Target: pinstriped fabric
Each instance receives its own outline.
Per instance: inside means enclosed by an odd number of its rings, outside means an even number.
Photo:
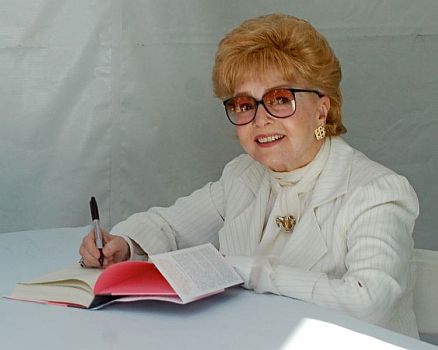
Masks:
[[[416,215],[416,203],[411,189],[405,180],[393,175],[380,179],[376,179],[370,184],[351,195],[341,207],[337,218],[334,222],[326,212],[330,206],[321,207],[322,211],[320,220],[323,232],[325,224],[333,228],[333,232],[327,231],[325,235],[329,253],[310,270],[315,274],[284,265],[275,269],[273,276],[275,283],[282,294],[294,297],[346,312],[357,317],[411,336],[418,336],[412,306],[412,292],[415,280],[411,263],[412,245],[411,233]],[[395,186],[394,196],[387,193]],[[319,209],[315,216],[319,217]]]
[[[273,279],[282,294],[295,297],[349,313],[351,315],[411,336],[418,336],[412,305],[412,292],[415,280],[411,261],[413,248],[412,231],[418,212],[416,195],[406,180],[359,155],[353,164],[348,191],[341,197],[315,208],[315,214],[321,228],[322,236],[328,247],[328,254],[315,265],[311,270],[325,273],[318,275],[286,266],[282,266],[274,270]]]
[[[222,189],[217,190],[218,184],[209,184],[191,194],[189,197],[183,197],[177,200],[172,207],[166,208],[155,207],[145,212],[134,214],[126,220],[115,225],[111,231],[114,234],[119,234],[127,236],[137,242],[146,253],[153,254],[178,249],[210,242],[218,247],[218,237],[217,232],[223,224],[223,205],[221,207],[222,195]]]
[[[303,213],[281,255],[280,263],[274,266],[271,278],[280,294],[304,300],[345,312],[351,315],[411,336],[418,336],[412,305],[412,292],[415,280],[411,260],[413,249],[412,231],[418,212],[418,202],[415,193],[405,178],[374,162],[349,146],[340,138],[332,138],[330,156],[311,194],[308,209]],[[245,154],[227,164],[219,181],[208,185],[189,196],[179,199],[171,208],[154,208],[144,213],[137,214],[113,228],[113,232],[128,235],[149,253],[175,249],[211,241],[220,247],[223,254],[253,256],[263,232],[270,189],[269,175],[266,169]]]

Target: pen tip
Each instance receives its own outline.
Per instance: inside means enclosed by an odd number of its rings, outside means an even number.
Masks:
[[[102,268],[103,268],[104,258],[103,251],[102,249],[98,249],[100,250],[100,255],[98,260],[101,267]]]

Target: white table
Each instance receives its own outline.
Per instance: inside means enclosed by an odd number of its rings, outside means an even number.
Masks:
[[[36,304],[0,298],[0,348],[7,349],[164,349],[285,349],[287,342],[291,341],[305,318],[327,321],[374,337],[407,349],[438,349],[431,345],[317,306],[288,298],[271,295],[259,295],[238,287],[215,296],[187,305],[176,305],[169,303],[153,301],[113,305],[98,311],[94,311]],[[30,279],[70,264],[78,259],[78,248],[83,235],[88,231],[88,227],[81,227],[0,234],[0,295],[5,296],[13,290],[16,282]],[[364,344],[360,337],[347,344],[343,337],[322,336],[323,332],[315,331],[313,337],[307,337],[305,341],[312,345],[317,339],[323,348],[330,349],[330,344],[336,344],[336,349],[359,348]],[[294,349],[311,348],[295,344]]]

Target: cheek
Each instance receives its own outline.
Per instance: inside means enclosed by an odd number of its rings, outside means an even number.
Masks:
[[[253,147],[254,147],[252,138],[247,130],[236,130],[236,135],[241,146],[247,153],[251,154],[253,151]]]
[[[241,127],[236,127],[236,135],[238,139],[241,143],[246,142],[250,139],[250,133],[245,126],[239,126]]]
[[[296,133],[308,135],[306,134],[312,134],[314,129],[318,126],[316,118],[312,118],[310,112],[309,114],[296,116],[298,117],[297,118],[293,120],[290,121],[292,122],[288,125],[288,129]]]

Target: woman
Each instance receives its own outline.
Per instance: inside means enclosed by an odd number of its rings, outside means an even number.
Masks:
[[[413,306],[414,269],[411,263],[413,250],[412,230],[419,210],[416,194],[405,178],[370,160],[344,142],[339,136],[346,132],[341,119],[340,64],[326,40],[307,22],[287,15],[275,14],[248,20],[231,32],[220,42],[213,71],[213,85],[216,96],[223,100],[227,117],[235,126],[239,141],[247,154],[239,156],[226,165],[220,180],[209,184],[187,197],[178,199],[170,208],[155,208],[134,215],[114,227],[111,235],[104,231],[105,247],[105,266],[126,259],[146,259],[147,255],[210,242],[214,243],[243,277],[246,288],[292,297],[342,311],[356,317],[414,337],[418,337]],[[99,253],[94,244],[94,235],[91,231],[83,240],[80,251],[85,266],[98,266]]]

